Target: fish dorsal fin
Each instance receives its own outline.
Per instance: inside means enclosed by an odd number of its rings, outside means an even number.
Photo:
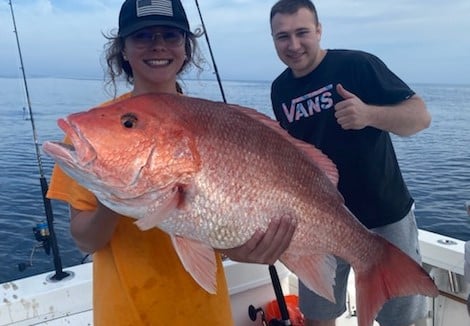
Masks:
[[[308,157],[322,170],[333,184],[337,186],[339,177],[336,165],[320,150],[313,145],[293,137],[285,130],[279,126],[278,122],[272,119],[268,116],[253,109],[231,104],[229,106],[233,109],[237,110],[258,121],[269,127],[287,140],[303,152]]]
[[[217,289],[216,275],[217,271],[216,255],[212,247],[200,242],[178,236],[171,235],[171,237],[175,250],[179,257],[181,262],[185,269],[201,287],[207,291],[208,293],[215,294]]]

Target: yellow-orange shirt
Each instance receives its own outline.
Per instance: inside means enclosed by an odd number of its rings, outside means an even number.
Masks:
[[[139,230],[130,217],[121,216],[111,240],[104,248],[94,253],[93,258],[93,305],[95,326],[126,325],[132,326],[171,325],[233,325],[227,286],[220,256],[217,253],[217,295],[209,294],[197,284],[181,264],[168,235],[157,228],[146,231]],[[48,193],[49,198],[65,201],[78,210],[88,211],[96,209],[96,197],[69,177],[56,165],[54,168]],[[129,97],[128,93],[118,99]]]

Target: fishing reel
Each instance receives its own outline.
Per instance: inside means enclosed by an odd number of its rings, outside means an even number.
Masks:
[[[50,256],[50,251],[51,247],[50,242],[50,234],[48,226],[46,222],[41,222],[36,224],[36,226],[32,228],[35,239],[41,244],[37,245],[44,248],[46,254]]]
[[[37,249],[44,248],[46,254],[50,256],[51,247],[50,238],[50,234],[48,226],[46,222],[39,222],[32,229],[35,238],[39,243],[34,245],[31,251],[30,258],[28,263],[23,262],[18,264],[18,268],[20,272],[24,271],[28,267],[32,266],[33,257]]]
[[[272,320],[267,321],[264,311],[261,307],[256,308],[252,305],[250,305],[248,309],[248,313],[249,317],[252,321],[256,321],[258,317],[258,313],[261,317],[261,321],[263,326],[286,326],[291,325],[290,321],[288,320],[270,319]]]
[[[264,311],[261,307],[256,308],[252,305],[251,304],[248,308],[248,313],[249,317],[252,321],[256,321],[258,317],[258,314],[260,314],[261,318],[262,325],[264,326],[268,326]]]

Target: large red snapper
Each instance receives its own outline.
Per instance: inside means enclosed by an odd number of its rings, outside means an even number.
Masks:
[[[291,244],[280,260],[310,288],[330,301],[334,301],[333,291],[335,262],[332,255],[337,255],[350,263],[355,271],[359,326],[369,326],[382,305],[392,297],[418,294],[436,296],[438,291],[428,274],[414,261],[390,243],[363,227],[345,206],[342,197],[336,188],[338,177],[336,167],[326,156],[312,146],[291,137],[271,119],[251,109],[183,96],[159,94],[139,96],[80,113],[73,114],[57,122],[70,139],[73,146],[47,141],[43,146],[44,151],[54,159],[64,171],[95,194],[101,202],[117,212],[137,219],[137,225],[143,230],[156,227],[168,232],[184,267],[202,287],[212,294],[216,291],[214,248],[232,248],[244,244],[257,229],[265,230],[271,219],[287,215],[297,219],[298,225]]]

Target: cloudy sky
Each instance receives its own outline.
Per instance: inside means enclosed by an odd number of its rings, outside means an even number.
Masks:
[[[322,47],[327,48],[345,48],[365,50],[378,55],[388,66],[408,83],[427,83],[470,84],[470,0],[396,0],[392,2],[383,0],[316,0],[316,4],[323,27]],[[103,72],[100,62],[105,38],[101,35],[117,27],[117,17],[122,0],[12,0],[27,76],[55,76],[80,78],[93,77],[102,78]],[[269,11],[275,0],[199,0],[199,5],[205,24],[220,75],[224,80],[273,80],[284,68],[274,51],[269,26]],[[0,76],[20,76],[18,53],[8,0],[0,0]],[[183,0],[193,30],[201,25],[195,0]],[[210,62],[205,39],[201,37],[200,42],[206,58]],[[211,68],[206,67],[207,77],[211,76]]]

